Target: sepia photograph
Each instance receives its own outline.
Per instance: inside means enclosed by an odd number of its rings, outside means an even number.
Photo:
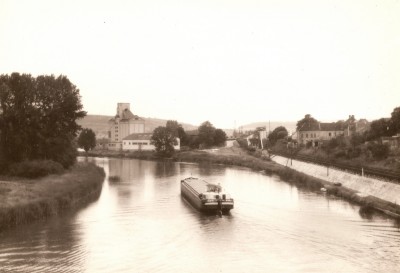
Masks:
[[[400,269],[400,0],[95,0],[0,0],[0,272],[137,273],[159,272],[274,273],[397,273]]]

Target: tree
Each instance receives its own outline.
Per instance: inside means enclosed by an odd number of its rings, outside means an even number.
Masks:
[[[214,140],[215,132],[216,128],[208,121],[204,121],[200,126],[198,130],[199,130],[199,138],[200,144],[204,145],[205,147],[209,147],[213,145],[214,144]]]
[[[350,139],[350,142],[353,147],[354,148],[359,145],[365,142],[363,135],[359,134],[360,133],[356,133],[352,135]]]
[[[226,141],[227,137],[225,132],[221,129],[216,129],[214,135],[214,145],[219,146],[223,146]]]
[[[181,127],[182,127],[177,121],[173,120],[168,120],[166,123],[166,128],[172,132],[175,137],[179,137],[178,133],[178,129]]]
[[[96,146],[96,138],[95,134],[91,129],[87,128],[86,128],[82,130],[78,138],[78,145],[81,149],[82,148],[87,152],[92,149]]]
[[[187,137],[185,131],[182,126],[181,124],[174,120],[168,120],[166,124],[166,128],[172,132],[174,136],[179,138],[181,140],[181,144],[183,144],[183,145],[187,143]]]
[[[271,145],[275,145],[275,144],[279,139],[283,139],[288,136],[288,132],[286,128],[282,126],[280,126],[276,128],[269,134],[268,139],[271,144]]]
[[[370,128],[366,134],[366,139],[369,140],[373,140],[379,138],[383,136],[389,136],[391,135],[390,128],[390,121],[384,118],[380,118],[382,119],[372,121],[370,127]]]
[[[368,145],[368,149],[371,153],[374,159],[380,160],[384,159],[388,157],[390,151],[389,146],[385,144],[380,144],[372,143]]]
[[[174,149],[175,137],[171,131],[168,128],[160,126],[155,129],[154,128],[153,134],[151,138],[151,143],[155,146],[156,150],[157,153],[161,156],[165,157],[169,157],[174,153]]]
[[[67,167],[73,164],[76,159],[76,149],[72,141],[76,137],[80,127],[75,121],[85,116],[86,112],[82,111],[82,106],[78,89],[69,80],[66,76],[39,76],[35,78],[28,74],[13,73],[9,75],[0,75],[0,102],[1,110],[0,115],[1,149],[4,159],[10,163],[38,159],[48,159],[56,161]]]
[[[304,130],[306,129],[310,129],[314,126],[318,124],[318,121],[312,117],[310,116],[312,115],[306,114],[304,118],[298,121],[296,126],[297,130],[298,131],[302,129]]]
[[[392,135],[394,135],[398,133],[400,133],[400,107],[396,107],[391,114],[391,122],[390,127]]]

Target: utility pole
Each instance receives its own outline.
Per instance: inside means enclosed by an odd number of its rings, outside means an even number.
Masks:
[[[270,128],[270,119],[269,121],[269,125],[268,134],[270,134],[271,133]]]

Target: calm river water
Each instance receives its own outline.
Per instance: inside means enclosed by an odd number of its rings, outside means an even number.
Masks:
[[[273,177],[242,168],[167,162],[168,163],[122,159],[92,159],[105,168],[107,175],[119,175],[122,182],[110,182],[106,179],[99,199],[86,207],[63,216],[13,229],[0,234],[0,272],[11,272],[400,272],[400,232],[398,223],[379,215],[364,215],[359,212],[360,207],[330,196],[297,188]],[[219,182],[235,197],[235,207],[230,214],[222,217],[200,214],[181,198],[179,180],[189,176],[196,176],[212,182]]]

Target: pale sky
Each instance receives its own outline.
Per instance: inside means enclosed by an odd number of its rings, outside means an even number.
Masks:
[[[400,105],[400,0],[287,1],[182,0],[106,1],[0,0],[0,74],[20,73],[65,75],[79,88],[85,110],[90,114],[115,115],[117,102],[129,102],[134,113],[140,116],[172,119],[196,125],[208,120],[219,128],[229,128],[257,121],[296,121],[308,114],[321,121],[333,121],[347,118],[350,114],[371,120],[389,116],[393,109]]]

